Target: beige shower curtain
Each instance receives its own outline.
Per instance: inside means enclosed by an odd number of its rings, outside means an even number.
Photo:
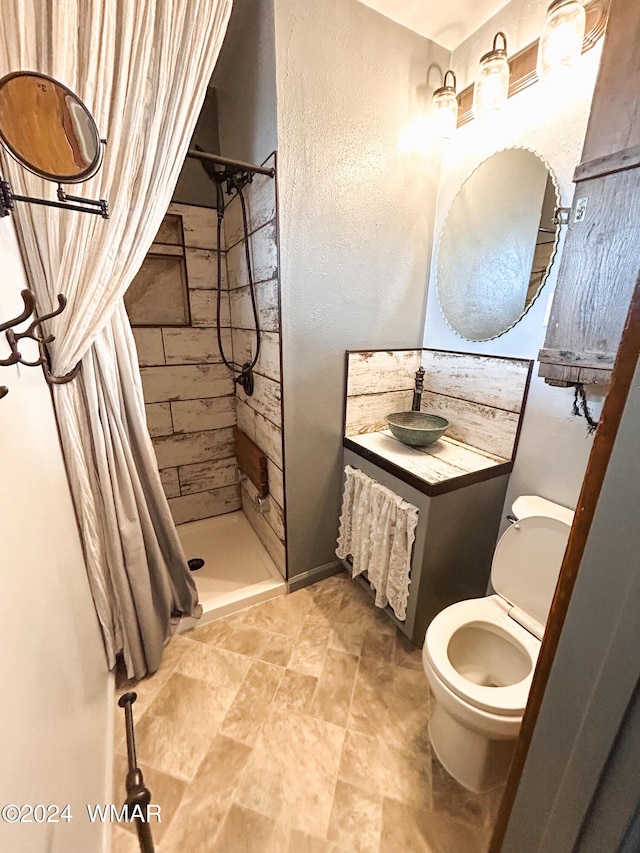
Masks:
[[[226,30],[233,0],[2,0],[0,15],[0,75],[19,70],[33,70],[52,75],[75,91],[90,109],[107,143],[103,167],[93,179],[71,191],[79,195],[108,198],[112,218],[107,221],[95,216],[17,203],[14,216],[24,251],[28,275],[43,310],[53,305],[58,292],[68,296],[68,308],[54,321],[53,372],[62,376],[81,359],[82,371],[72,383],[54,387],[54,399],[70,481],[78,516],[91,589],[111,668],[122,652],[129,677],[139,678],[158,669],[164,645],[181,615],[199,613],[195,587],[188,571],[163,492],[147,428],[137,355],[122,299],[140,266],[169,204]],[[55,187],[13,164],[6,164],[15,192],[54,198]]]

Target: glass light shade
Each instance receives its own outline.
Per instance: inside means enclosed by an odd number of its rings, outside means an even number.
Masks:
[[[449,70],[444,77],[444,85],[436,90],[433,95],[433,114],[434,136],[438,139],[451,139],[456,131],[458,115],[458,103],[456,93],[456,81],[455,74]],[[453,79],[453,85],[447,85],[447,78],[450,74]]]
[[[574,65],[581,55],[585,32],[586,14],[584,6],[580,0],[556,0],[548,9],[545,24],[539,40],[537,63],[537,74],[539,79],[543,80],[570,68]]]
[[[498,33],[494,39],[493,49],[481,58],[477,77],[474,87],[473,110],[474,116],[479,117],[500,111],[506,103],[508,96],[510,72],[507,56],[506,43],[506,36],[502,33]],[[497,48],[497,41],[500,36],[504,42],[504,48]]]

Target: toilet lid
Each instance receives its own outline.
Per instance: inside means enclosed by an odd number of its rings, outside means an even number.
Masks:
[[[544,626],[547,619],[568,539],[570,526],[562,521],[544,516],[529,516],[511,525],[501,537],[496,548],[491,569],[491,580],[494,590],[502,597]]]

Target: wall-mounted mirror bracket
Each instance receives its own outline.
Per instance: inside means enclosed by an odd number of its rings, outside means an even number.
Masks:
[[[19,202],[94,214],[108,220],[109,211],[106,199],[95,200],[67,194],[63,185],[81,183],[93,177],[101,167],[106,145],[89,110],[73,91],[59,81],[39,72],[17,71],[0,78],[0,146],[22,167],[39,177],[57,184],[57,200],[14,194],[9,182],[0,175],[0,217],[8,216]],[[60,294],[57,298],[58,308],[42,316],[38,314],[35,294],[26,288],[21,293],[25,309],[18,317],[0,324],[0,333],[4,331],[11,351],[8,357],[0,360],[0,366],[18,365],[41,366],[48,385],[69,383],[80,371],[80,362],[65,376],[53,376],[48,346],[56,339],[46,332],[43,324],[61,313],[67,305],[67,298]],[[37,344],[37,357],[27,360],[20,351],[20,342],[26,338]],[[26,331],[16,333],[15,328],[27,320],[32,320]],[[0,386],[0,400],[8,393],[6,386]]]
[[[0,177],[0,217],[6,217],[13,209],[16,201],[39,205],[100,215],[104,220],[109,218],[108,202],[104,199],[96,200],[68,195],[59,183],[57,193],[58,201],[49,200],[14,194],[8,181]]]
[[[557,207],[554,212],[553,221],[556,225],[568,225],[571,208],[569,207]]]
[[[50,76],[36,72],[17,71],[0,78],[0,144],[16,162],[28,171],[46,180],[57,183],[57,201],[15,194],[9,183],[0,176],[0,217],[7,216],[14,208],[15,201],[89,213],[110,218],[106,199],[93,200],[67,194],[62,185],[82,183],[93,177],[101,167],[106,145],[88,108],[72,90]]]

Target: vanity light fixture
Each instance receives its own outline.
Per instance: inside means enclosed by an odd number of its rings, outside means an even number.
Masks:
[[[436,138],[446,140],[451,139],[456,131],[458,116],[458,105],[456,87],[457,83],[455,73],[449,69],[444,76],[442,86],[434,91],[432,101],[435,127],[434,134]],[[453,81],[447,84],[447,79],[450,75]]]
[[[605,32],[610,0],[565,0],[565,2],[552,3],[549,8],[546,29],[550,21],[553,30],[573,31],[576,19],[581,17],[580,9],[574,8],[579,5],[583,7],[586,19],[584,36],[581,48],[583,54],[597,45]],[[558,55],[558,49],[554,46],[546,50],[541,47],[542,36],[507,58],[510,72],[508,96],[512,97],[533,85],[545,74],[547,64],[553,64],[557,68],[557,60],[553,59],[548,62],[543,56]],[[458,128],[475,118],[474,91],[475,87],[473,82],[457,95],[459,107]],[[554,33],[553,46],[570,38],[565,34],[556,42]]]
[[[482,56],[479,66],[478,78],[475,83],[473,105],[473,113],[475,117],[484,116],[501,110],[506,103],[509,92],[510,71],[507,56],[507,42],[506,35],[502,32],[498,32],[494,38],[492,50]],[[503,47],[498,47],[498,39],[502,39]]]
[[[548,8],[545,22],[539,41],[536,70],[539,80],[547,79],[572,67],[582,54],[586,21],[586,10],[581,0],[554,0]]]

